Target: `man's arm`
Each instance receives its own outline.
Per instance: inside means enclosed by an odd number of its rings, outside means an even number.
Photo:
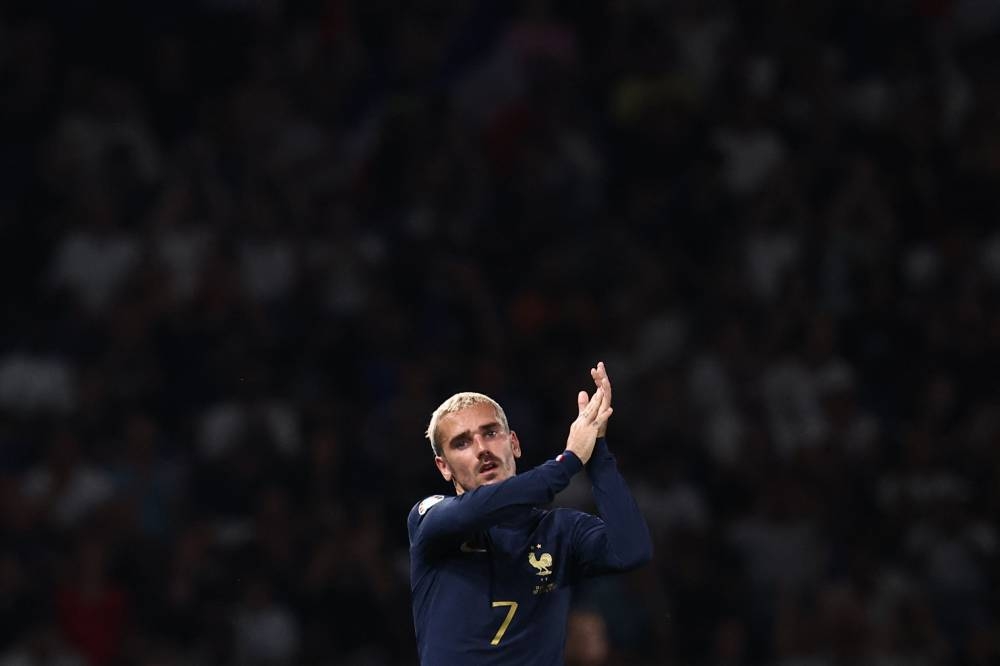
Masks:
[[[556,494],[568,485],[572,476],[582,468],[582,461],[569,451],[554,459],[546,462],[533,469],[492,485],[485,485],[457,496],[443,498],[422,510],[419,504],[411,510],[408,521],[411,546],[427,548],[436,543],[462,537],[495,524],[525,508],[550,502]]]
[[[593,495],[600,517],[588,516],[578,522],[575,532],[577,559],[583,575],[593,575],[608,571],[618,571],[633,568],[651,560],[653,547],[647,523],[618,468],[605,439],[607,424],[606,419],[597,433],[598,438],[591,458],[586,466],[591,479]],[[590,371],[597,390],[602,396],[602,406],[610,407],[612,393],[610,380],[603,361]]]
[[[621,571],[634,568],[652,560],[653,547],[648,525],[617,466],[616,461],[603,438],[598,441],[587,470],[592,482],[592,489],[599,516],[586,516],[577,523],[574,536],[578,564],[583,577],[613,571]]]

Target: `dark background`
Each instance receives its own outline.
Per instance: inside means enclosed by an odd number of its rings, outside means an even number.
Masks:
[[[573,619],[595,613],[605,644],[572,639],[567,658],[575,664],[980,665],[1000,663],[997,520],[1000,507],[1000,232],[1000,4],[984,0],[747,0],[452,2],[217,0],[102,1],[4,2],[0,30],[0,665],[413,664],[405,516],[416,500],[449,489],[436,473],[423,431],[433,408],[456,390],[483,390],[504,404],[531,466],[561,451],[579,389],[591,389],[588,367],[605,359],[616,391],[610,441],[656,536],[655,562],[632,574],[593,582],[580,590]],[[561,504],[590,508],[586,483],[560,495]]]

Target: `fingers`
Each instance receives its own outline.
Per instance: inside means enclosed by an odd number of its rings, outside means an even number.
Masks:
[[[601,410],[604,398],[602,389],[598,388],[592,396],[588,397],[586,391],[580,391],[577,398],[580,415],[588,418],[591,420],[596,419]]]
[[[604,398],[603,402],[605,406],[610,406],[611,400],[611,388],[610,379],[607,373],[605,364],[600,360],[595,367],[590,369],[591,376],[595,383],[595,387],[599,388],[603,391]]]
[[[598,362],[597,367],[591,368],[590,372],[595,384],[595,386],[603,389],[607,392],[610,392],[610,380],[604,362]]]
[[[612,415],[612,410],[606,400],[605,391],[599,386],[591,397],[584,391],[580,391],[577,397],[579,415],[570,426],[570,432],[567,440],[566,449],[576,454],[582,462],[587,463],[592,455],[597,438],[602,437],[607,425],[607,420]]]
[[[602,395],[602,399],[599,412],[596,418],[596,422],[598,426],[598,437],[605,437],[607,430],[607,422],[612,413],[611,406],[612,395],[610,379],[608,375],[606,367],[602,360],[597,362],[596,367],[591,368],[591,375],[596,387],[599,389]]]
[[[611,404],[611,396],[610,387],[601,386],[603,387],[600,389],[602,397],[601,408],[602,409],[610,408]],[[607,384],[606,380],[604,384]]]
[[[611,387],[605,364],[600,360],[596,366],[590,369],[591,376],[595,384],[595,391],[591,397],[584,391],[580,391],[577,398],[580,422],[597,426],[598,437],[604,437],[606,433],[608,420],[613,412],[611,405]]]
[[[585,412],[592,417],[596,417],[599,412],[603,397],[603,392],[599,387],[591,397],[585,408]]]

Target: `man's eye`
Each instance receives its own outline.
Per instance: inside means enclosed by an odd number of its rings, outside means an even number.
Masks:
[[[486,436],[490,438],[496,437],[498,435],[498,431],[496,430],[490,430],[486,432]]]

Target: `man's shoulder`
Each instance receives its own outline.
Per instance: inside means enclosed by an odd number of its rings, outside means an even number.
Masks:
[[[444,500],[446,496],[442,494],[437,494],[428,496],[421,500],[415,504],[413,510],[420,516],[424,515],[428,510],[438,503]]]
[[[435,494],[424,498],[415,503],[409,512],[408,517],[408,522],[412,522],[420,519],[433,507],[448,497],[442,494]]]
[[[447,495],[437,494],[426,497],[414,504],[407,516],[407,528],[411,543],[412,544],[416,538],[417,533],[421,530],[422,522],[426,514],[436,506],[447,499]]]

